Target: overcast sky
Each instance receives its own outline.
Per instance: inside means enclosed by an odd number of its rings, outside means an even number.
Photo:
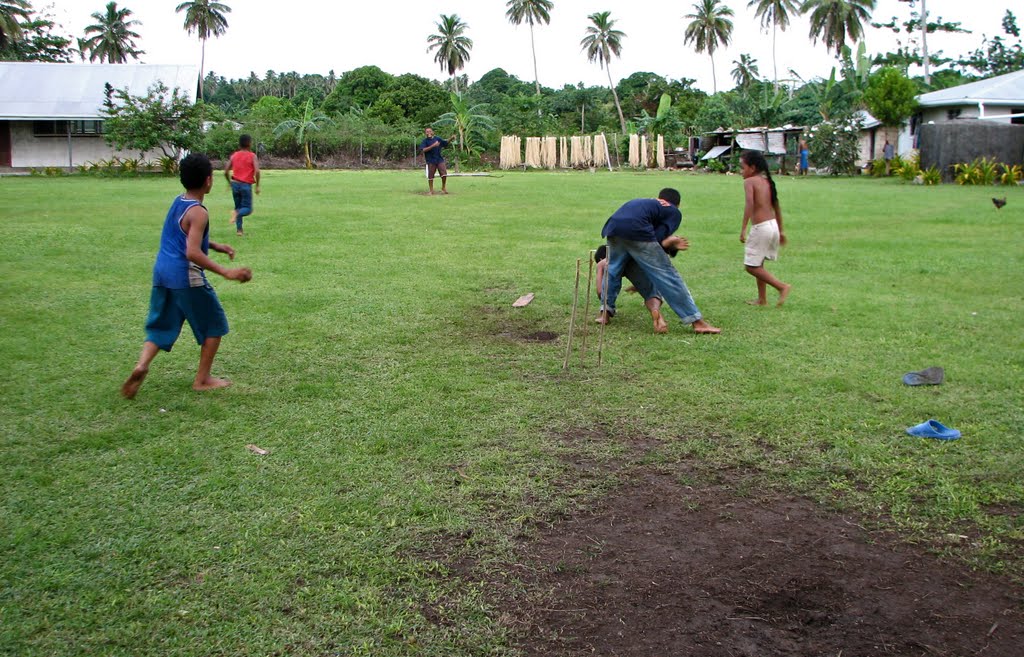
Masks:
[[[499,67],[527,82],[534,78],[528,25],[516,27],[507,22],[505,0],[379,0],[367,2],[348,0],[219,0],[232,8],[226,34],[207,43],[205,68],[228,78],[247,77],[252,70],[262,77],[267,70],[325,74],[332,69],[338,74],[371,63],[392,74],[414,73],[434,79],[446,77],[427,50],[426,38],[435,31],[440,14],[456,14],[469,25],[468,35],[474,42],[470,60],[463,72],[474,82],[491,69]],[[694,0],[554,0],[550,25],[534,26],[540,83],[557,89],[565,83],[607,86],[606,72],[588,61],[579,48],[591,13],[609,10],[617,28],[625,33],[621,56],[610,64],[615,82],[636,71],[650,71],[669,78],[695,78],[697,88],[712,92],[711,61],[683,44],[684,15],[693,13]],[[133,10],[145,64],[200,64],[199,39],[183,32],[183,15],[173,12],[181,0],[121,0],[117,5]],[[930,36],[929,51],[942,50],[948,55],[959,55],[978,48],[984,36],[1002,35],[1000,21],[1007,7],[1020,4],[1002,0],[926,0],[930,17],[959,22],[973,34]],[[754,56],[763,78],[772,78],[772,34],[763,32],[745,0],[725,0],[735,13],[732,45],[714,55],[719,91],[734,87],[730,73],[742,52]],[[798,15],[788,30],[777,35],[778,78],[787,79],[791,68],[803,78],[827,77],[835,61],[822,44],[810,44],[808,20]],[[79,37],[92,21],[90,14],[104,10],[105,0],[55,0],[52,11],[65,32]],[[868,27],[866,41],[869,54],[894,49],[900,35]],[[906,19],[910,6],[898,0],[878,0],[873,19],[880,22],[895,16]],[[48,0],[32,0],[37,8],[45,7]]]

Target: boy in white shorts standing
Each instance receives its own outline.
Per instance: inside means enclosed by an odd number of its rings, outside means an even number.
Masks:
[[[740,155],[740,169],[743,177],[746,202],[740,236],[740,242],[745,244],[744,263],[746,270],[757,280],[758,298],[747,303],[762,306],[767,305],[766,291],[768,284],[779,291],[777,306],[782,306],[790,292],[791,286],[778,280],[764,268],[764,260],[777,260],[779,245],[785,245],[786,241],[782,226],[783,221],[776,188],[764,157],[759,151],[746,151]],[[747,230],[748,222],[752,224],[748,235]]]

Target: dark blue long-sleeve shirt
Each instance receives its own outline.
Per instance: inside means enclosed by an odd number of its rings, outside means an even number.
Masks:
[[[659,243],[676,232],[681,224],[681,211],[675,206],[664,206],[656,199],[645,198],[631,200],[620,207],[607,221],[602,230],[602,238],[615,237],[636,241],[654,241]]]

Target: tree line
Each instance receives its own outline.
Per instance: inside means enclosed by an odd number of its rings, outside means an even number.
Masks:
[[[859,109],[868,109],[885,123],[899,123],[912,114],[914,94],[1024,68],[1024,57],[1015,16],[1007,9],[1000,26],[1004,35],[984,40],[978,49],[955,58],[927,50],[927,34],[962,31],[959,24],[928,15],[923,0],[909,1],[905,17],[871,25],[908,35],[896,51],[867,56],[860,41],[875,5],[875,0],[751,0],[746,4],[767,32],[786,31],[797,12],[809,15],[811,40],[822,42],[837,57],[831,78],[804,80],[795,72],[781,82],[773,60],[771,80],[761,75],[758,62],[746,53],[733,62],[731,90],[719,91],[713,56],[731,41],[734,12],[720,0],[698,0],[685,18],[684,42],[712,59],[715,91],[710,95],[694,87],[694,79],[666,77],[656,72],[635,72],[615,82],[610,67],[625,46],[627,35],[616,28],[610,11],[590,14],[579,45],[582,54],[607,72],[608,87],[568,85],[556,89],[540,85],[535,51],[533,84],[497,68],[472,81],[460,73],[473,53],[469,26],[458,15],[441,15],[425,44],[447,79],[438,82],[411,73],[392,75],[371,64],[336,75],[269,71],[229,80],[201,66],[199,114],[211,129],[204,145],[214,154],[230,146],[231,134],[241,126],[271,153],[304,157],[355,148],[376,158],[399,158],[410,152],[409,140],[427,124],[447,123],[470,136],[462,157],[496,150],[500,134],[648,133],[665,135],[668,143],[677,146],[688,136],[723,128],[789,124],[810,126],[847,117]],[[78,39],[63,35],[51,16],[32,8],[31,0],[0,0],[0,60],[71,62],[75,60],[124,62],[144,55],[131,10],[110,1]],[[231,7],[211,0],[190,0],[175,7],[187,31],[198,36],[205,54],[205,40],[226,33]],[[513,25],[529,24],[532,44],[534,27],[548,24],[556,4],[550,0],[507,0],[506,17]],[[907,77],[910,66],[926,64],[924,77]]]

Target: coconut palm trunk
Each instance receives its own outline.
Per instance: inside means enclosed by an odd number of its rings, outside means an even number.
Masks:
[[[626,134],[627,129],[626,124],[617,93],[611,77],[610,68],[606,63],[606,70],[615,105],[619,116],[621,129],[623,134]]]
[[[538,73],[536,52],[534,38],[533,24],[531,20],[530,25],[531,47],[533,58],[535,78],[535,90],[538,97],[541,93],[539,83],[539,77]]]
[[[713,50],[709,50],[709,56],[711,60],[712,65],[713,85],[713,93],[717,94],[717,79],[716,72],[713,55]]]
[[[204,89],[205,63],[205,52],[206,38],[203,38],[201,48],[201,64],[199,86],[199,99],[205,102]]]
[[[777,23],[773,21],[773,68],[774,86],[774,90],[777,91],[778,89],[777,62],[776,51],[777,27]]]

